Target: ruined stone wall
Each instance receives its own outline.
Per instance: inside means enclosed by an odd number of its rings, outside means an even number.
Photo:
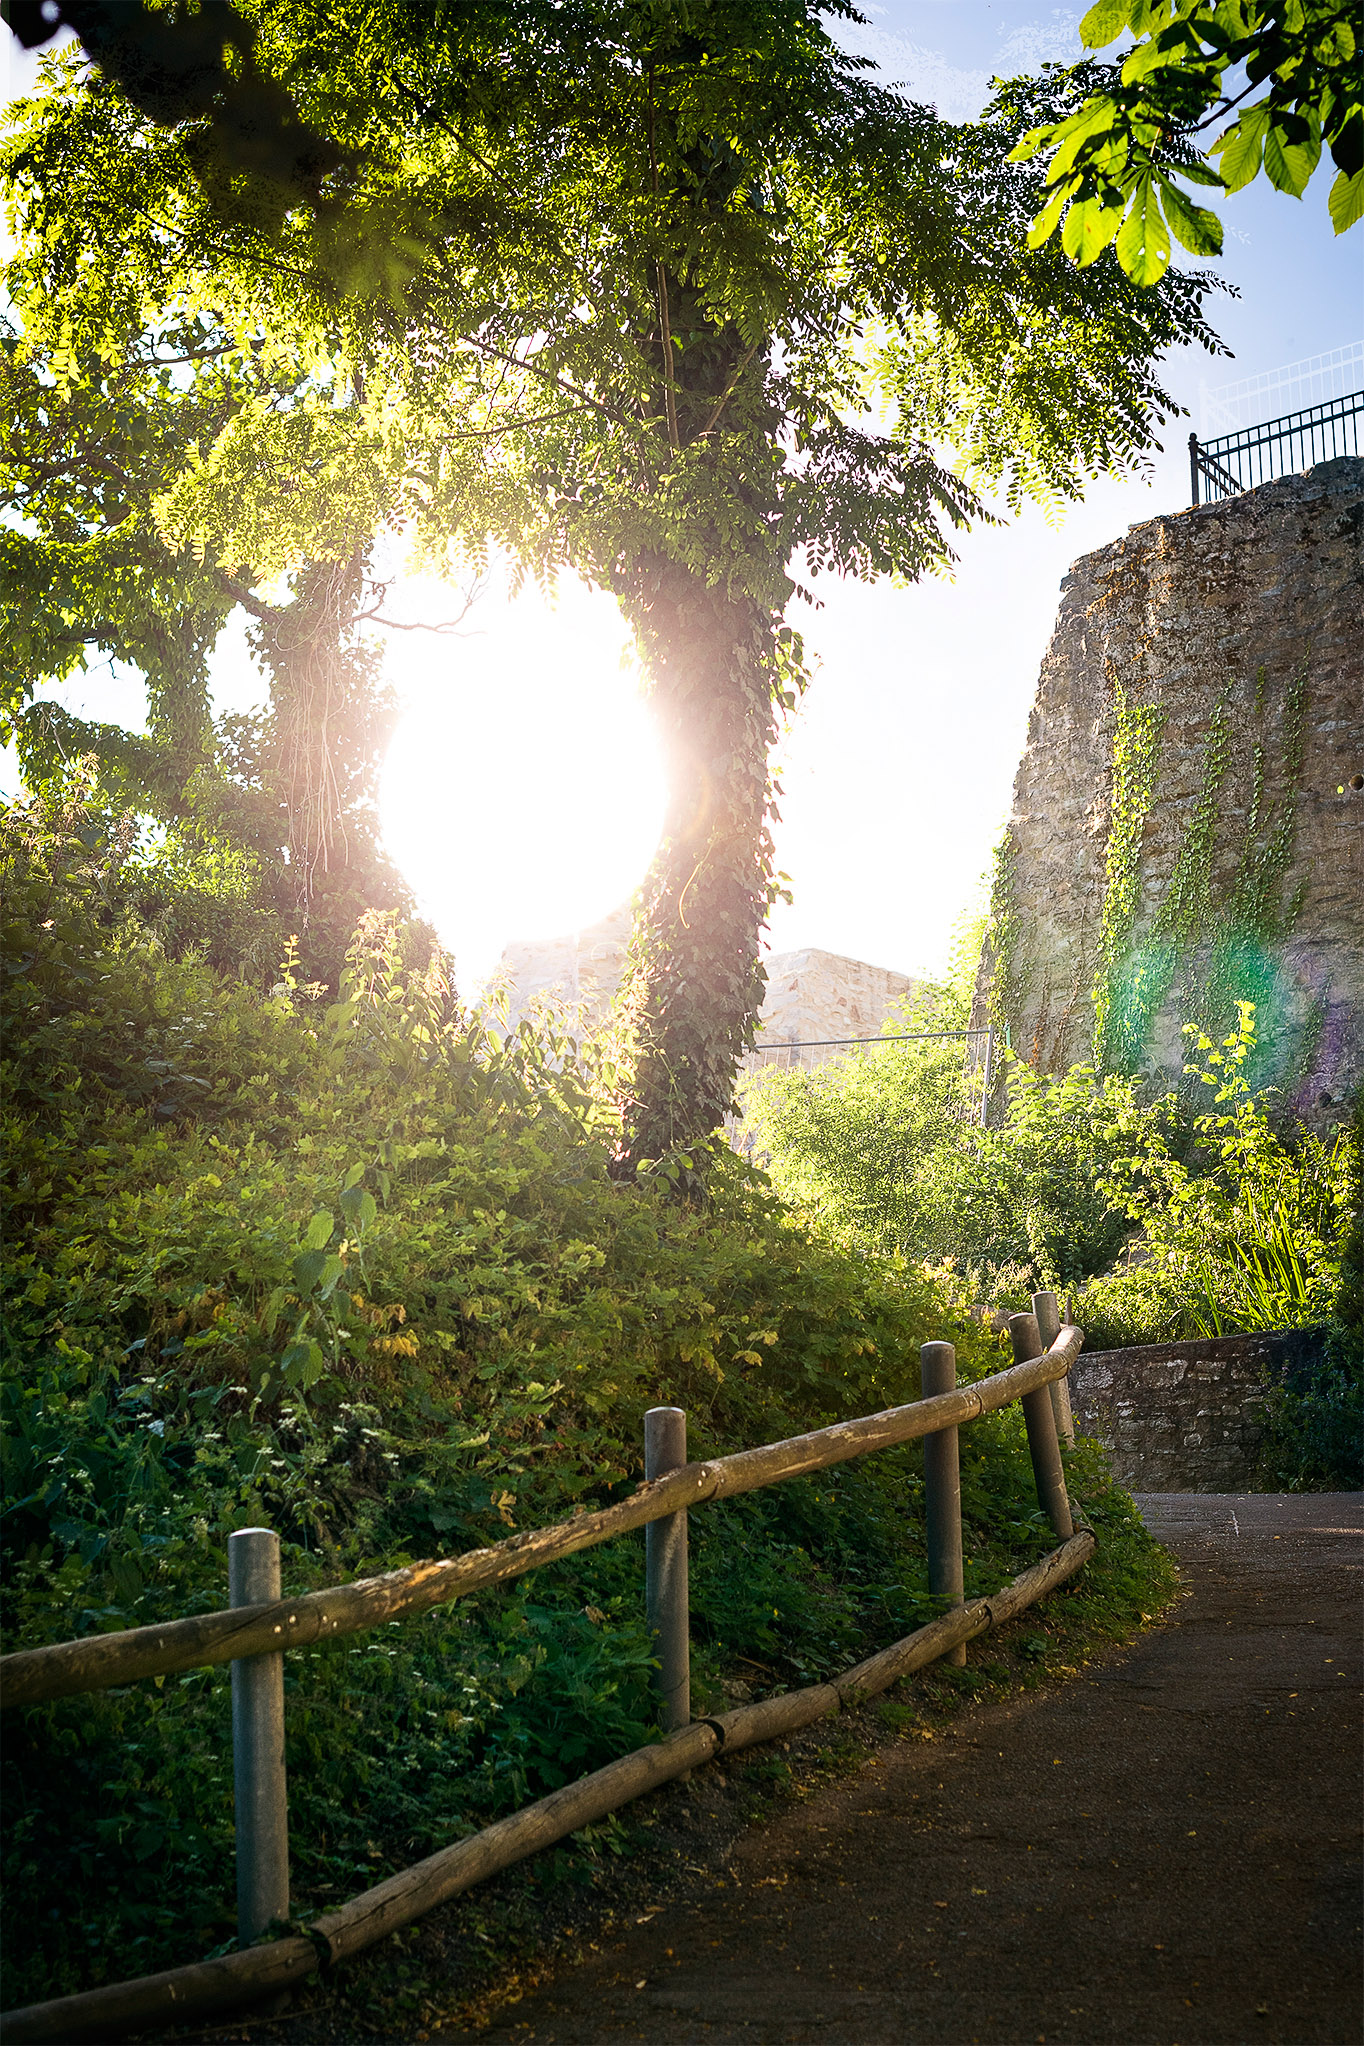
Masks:
[[[1350,783],[1364,772],[1364,460],[1344,457],[1218,503],[1133,526],[1124,538],[1078,561],[1065,581],[1053,639],[1043,664],[998,873],[974,1021],[993,1009],[1017,1051],[1042,1070],[1058,1071],[1099,1051],[1112,1069],[1180,1074],[1186,1056],[1181,1023],[1229,1028],[1238,995],[1256,1000],[1261,1046],[1257,1078],[1284,1084],[1298,1111],[1329,1121],[1364,1075],[1364,794]]]
[[[766,961],[767,987],[760,1016],[758,1046],[770,1054],[760,1062],[771,1065],[777,1047],[785,1045],[818,1046],[821,1041],[873,1036],[879,1033],[891,1010],[913,992],[916,984],[909,976],[859,960],[812,947],[771,957]],[[793,1055],[794,1062],[809,1066],[839,1055],[836,1047],[828,1045]]]
[[[807,1041],[876,1036],[894,1005],[910,994],[918,983],[902,973],[814,947],[772,956],[766,960],[767,987],[759,1021],[759,1053],[745,1063],[786,1063],[784,1047]],[[604,1017],[622,982],[630,928],[630,911],[624,907],[592,928],[560,938],[515,943],[505,950],[502,961],[512,1026],[533,1012],[537,996],[565,1009],[579,1027],[590,1028]],[[791,1053],[791,1062],[809,1065],[838,1054],[832,1050]]]

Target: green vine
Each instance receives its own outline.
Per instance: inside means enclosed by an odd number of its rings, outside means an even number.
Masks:
[[[1105,1012],[1102,1043],[1096,1034],[1096,1057],[1108,1069],[1131,1074],[1138,1069],[1146,1050],[1152,1025],[1168,995],[1180,954],[1211,930],[1215,924],[1212,875],[1222,793],[1231,754],[1230,682],[1215,704],[1205,742],[1197,792],[1190,819],[1176,853],[1168,887],[1156,911],[1147,940],[1108,965],[1109,1006]]]
[[[1297,803],[1305,751],[1307,698],[1307,668],[1305,663],[1288,686],[1283,711],[1283,788],[1272,829],[1261,844],[1259,834],[1265,800],[1264,743],[1259,737],[1254,750],[1254,781],[1244,849],[1229,910],[1233,923],[1257,929],[1266,936],[1278,936],[1291,927],[1300,906],[1301,888],[1285,903],[1282,895],[1296,845]],[[1263,712],[1264,667],[1257,673],[1256,718]]]
[[[989,1014],[991,1022],[1007,1031],[1011,1019],[1017,1015],[1025,990],[1026,976],[1021,963],[1021,938],[1023,919],[1017,884],[1017,849],[1011,826],[1007,830],[994,851],[987,930],[993,961],[989,994]]]
[[[1186,992],[1182,1018],[1206,1033],[1223,1029],[1238,1000],[1254,1000],[1257,1014],[1256,1084],[1285,1067],[1286,994],[1281,966],[1272,948],[1294,925],[1301,908],[1302,885],[1286,897],[1286,884],[1296,845],[1298,795],[1305,750],[1308,675],[1305,662],[1288,686],[1283,703],[1281,765],[1278,796],[1268,794],[1264,734],[1265,670],[1257,671],[1254,713],[1257,729],[1252,752],[1252,784],[1241,853],[1219,913],[1215,904],[1201,934],[1211,942],[1204,974]],[[1319,1003],[1305,1018],[1297,1050],[1297,1064],[1309,1058],[1321,1020]]]
[[[1231,755],[1230,682],[1216,701],[1205,740],[1200,782],[1192,813],[1174,860],[1170,882],[1154,920],[1153,935],[1167,938],[1175,945],[1192,943],[1207,934],[1214,917],[1212,868],[1220,811],[1220,799]],[[1263,745],[1257,743],[1260,783],[1263,779]],[[1252,812],[1258,803],[1258,795],[1253,798]]]
[[[1281,1065],[1280,1029],[1286,1004],[1280,964],[1271,948],[1294,924],[1301,905],[1301,887],[1285,900],[1285,885],[1295,850],[1298,793],[1305,752],[1308,672],[1305,663],[1292,680],[1283,700],[1281,760],[1276,793],[1270,794],[1265,726],[1268,692],[1264,666],[1257,671],[1249,721],[1251,785],[1239,856],[1229,881],[1217,888],[1215,862],[1233,739],[1232,682],[1221,693],[1210,717],[1192,811],[1173,860],[1170,879],[1143,943],[1129,943],[1141,899],[1140,842],[1154,789],[1162,712],[1130,704],[1120,690],[1113,746],[1113,803],[1107,857],[1100,963],[1095,992],[1095,1060],[1108,1070],[1135,1072],[1148,1048],[1151,1029],[1180,964],[1202,954],[1199,970],[1190,971],[1180,1004],[1182,1022],[1216,1036],[1237,999],[1254,999],[1261,1022],[1261,1058],[1267,1066]],[[1311,1016],[1298,1049],[1301,1058],[1311,1043]]]
[[[1141,902],[1141,846],[1156,786],[1166,712],[1156,705],[1130,703],[1121,684],[1115,689],[1115,719],[1112,750],[1112,784],[1098,968],[1093,994],[1095,1011],[1094,1050],[1096,1065],[1110,1065],[1116,1047],[1110,1041],[1116,1005],[1121,1015],[1128,1003],[1115,1004],[1115,997],[1126,992],[1119,984],[1127,942]]]

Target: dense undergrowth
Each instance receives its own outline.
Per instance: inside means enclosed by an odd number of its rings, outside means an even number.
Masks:
[[[462,1014],[438,959],[415,965],[393,920],[373,918],[358,933],[342,1000],[325,1007],[283,978],[269,995],[191,959],[167,959],[112,883],[98,818],[12,811],[5,825],[4,1625],[10,1649],[221,1606],[230,1530],[264,1522],[280,1530],[290,1591],[473,1546],[616,1496],[640,1477],[642,1412],[662,1400],[688,1409],[693,1454],[729,1449],[915,1396],[919,1341],[953,1336],[964,1377],[998,1368],[997,1340],[924,1275],[821,1242],[738,1160],[718,1159],[704,1208],[609,1177],[609,1126],[569,1045],[525,1030],[501,1045]],[[638,1536],[415,1622],[290,1656],[287,1671],[294,1908],[306,1914],[654,1735]],[[5,1742],[8,2004],[192,1958],[232,1938],[228,1673],[213,1669],[28,1711]],[[692,1576],[698,1700],[811,1681],[931,1616],[921,1539],[921,1462],[908,1450],[695,1515]],[[1037,1507],[1017,1413],[978,1423],[963,1437],[969,1592],[992,1588],[1052,1543]],[[1121,1622],[1138,1609],[1146,1542],[1097,1466],[1076,1465],[1084,1488],[1125,1533],[1095,1584]]]
[[[1266,1389],[1265,1477],[1286,1485],[1357,1484],[1364,1473],[1364,1261],[1360,1235],[1364,1110],[1325,1137],[1292,1121],[1274,1091],[1249,1082],[1256,1044],[1254,1005],[1242,1001],[1236,1028],[1220,1043],[1191,1030],[1186,1076],[1203,1099],[1195,1113],[1174,1090],[1154,1095],[1143,1081],[1079,1066],[1055,1078],[1012,1064],[1004,1112],[989,1129],[973,1117],[958,1044],[887,1044],[866,1055],[811,1072],[773,1071],[748,1084],[747,1111],[774,1183],[823,1241],[939,1270],[989,1308],[1024,1309],[1033,1290],[1048,1287],[1069,1294],[1091,1349],[1260,1330],[1320,1329],[1324,1360],[1307,1381]]]

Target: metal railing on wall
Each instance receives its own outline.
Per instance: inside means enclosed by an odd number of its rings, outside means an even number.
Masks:
[[[1189,435],[1191,505],[1222,500],[1322,461],[1360,452],[1360,418],[1364,411],[1364,391],[1357,391],[1270,421],[1202,441],[1195,432]]]
[[[0,2040],[68,2045],[188,2022],[279,1996],[491,1876],[709,1761],[784,1735],[853,1707],[936,1660],[965,1661],[965,1644],[1012,1619],[1083,1566],[1095,1549],[1094,1533],[1074,1520],[1059,1447],[1074,1441],[1067,1376],[1083,1344],[1082,1330],[1062,1321],[1055,1293],[1033,1295],[1033,1313],[1008,1317],[1013,1366],[958,1388],[953,1345],[923,1344],[919,1401],[701,1463],[687,1462],[685,1412],[661,1407],[645,1415],[645,1482],[623,1501],[450,1558],[418,1562],[378,1577],[281,1599],[277,1534],[248,1528],[229,1538],[229,1608],[155,1625],[75,1639],[0,1657],[1,1703],[15,1708],[216,1664],[232,1663],[239,1951],[0,2015]],[[662,1737],[433,1855],[301,1926],[290,1915],[283,1653],[427,1611],[642,1527],[646,1529],[645,1604],[655,1642]],[[940,1617],[828,1681],[695,1720],[691,1719],[687,1526],[689,1511],[917,1440],[925,1443],[925,1529],[930,1591],[945,1609]],[[995,1594],[965,1599],[958,1429],[1015,1401],[1022,1406],[1038,1504],[1061,1544]]]

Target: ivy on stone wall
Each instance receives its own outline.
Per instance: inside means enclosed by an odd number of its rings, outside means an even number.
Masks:
[[[1256,1001],[1262,1065],[1281,1074],[1287,1061],[1288,999],[1275,946],[1297,920],[1302,888],[1284,897],[1295,846],[1298,791],[1305,749],[1308,668],[1304,665],[1290,683],[1283,699],[1281,753],[1271,795],[1265,727],[1269,692],[1264,667],[1257,672],[1251,712],[1251,786],[1236,860],[1219,884],[1217,854],[1233,747],[1233,684],[1229,682],[1213,707],[1199,765],[1197,794],[1173,860],[1169,880],[1141,944],[1130,943],[1142,897],[1141,835],[1155,792],[1164,712],[1153,706],[1133,706],[1119,687],[1113,745],[1113,786],[1099,967],[1095,988],[1095,1061],[1106,1070],[1134,1073],[1149,1053],[1151,1031],[1178,971],[1186,975],[1179,1002],[1180,1020],[1215,1035],[1239,998]],[[1311,1053],[1312,1017],[1298,1031],[1297,1064]]]
[[[1231,726],[1230,703],[1232,684],[1228,683],[1214,706],[1204,744],[1198,788],[1191,815],[1174,860],[1170,881],[1153,922],[1154,936],[1167,938],[1175,947],[1194,944],[1207,935],[1214,921],[1213,864],[1223,787],[1231,757]],[[1257,743],[1262,783],[1263,779],[1263,745]]]
[[[1022,912],[1017,889],[1017,845],[1010,825],[994,850],[986,938],[989,955],[989,1021],[1008,1035],[1010,1020],[1017,1015],[1026,990],[1026,975],[1021,954]]]
[[[1155,913],[1148,938],[1135,948],[1124,943],[1121,955],[1107,968],[1107,1004],[1102,1011],[1096,997],[1095,1060],[1106,1069],[1129,1074],[1138,1070],[1148,1047],[1151,1028],[1168,995],[1179,959],[1214,929],[1213,864],[1223,785],[1231,756],[1231,686],[1229,682],[1214,707],[1203,749],[1198,788],[1189,821],[1174,857],[1169,883]],[[1117,779],[1115,735],[1115,785]]]
[[[1141,849],[1146,822],[1155,793],[1166,714],[1159,706],[1132,702],[1121,684],[1115,688],[1115,717],[1112,750],[1112,778],[1098,964],[1093,994],[1095,1012],[1094,1061],[1102,1068],[1126,1069],[1129,1048],[1125,1042],[1130,1008],[1129,990],[1122,985],[1130,935],[1140,907],[1142,890]]]
[[[1265,732],[1267,681],[1263,666],[1257,673],[1254,701],[1251,793],[1236,866],[1220,904],[1213,902],[1203,933],[1209,947],[1203,972],[1185,987],[1181,1018],[1207,1033],[1223,1027],[1238,1000],[1254,1000],[1257,1020],[1256,1083],[1283,1079],[1310,1063],[1322,1019],[1322,1004],[1314,998],[1295,1023],[1278,946],[1300,916],[1304,884],[1286,889],[1296,844],[1298,799],[1305,748],[1308,672],[1305,662],[1290,682],[1283,699],[1281,751],[1276,775],[1277,793],[1270,793]]]

